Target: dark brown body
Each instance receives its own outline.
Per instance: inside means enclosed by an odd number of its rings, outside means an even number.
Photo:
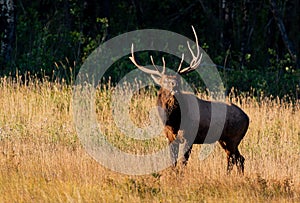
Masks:
[[[228,160],[228,165],[227,169],[230,173],[234,164],[236,164],[240,173],[243,173],[244,169],[244,158],[240,153],[238,149],[239,144],[243,138],[247,131],[249,123],[249,118],[240,108],[233,104],[227,104],[219,102],[213,102],[202,100],[192,94],[179,92],[173,95],[167,90],[163,88],[159,90],[157,104],[165,111],[160,113],[161,117],[164,121],[165,125],[165,133],[170,143],[171,154],[174,165],[177,163],[179,143],[185,142],[185,153],[183,162],[186,164],[190,154],[193,144],[213,143],[218,141],[227,154]],[[212,105],[214,105],[215,109],[227,112],[216,112],[214,113],[226,115],[223,119],[223,126],[217,126],[212,123]],[[196,121],[190,115],[194,112],[200,113],[200,117],[197,121],[197,128],[191,126]],[[220,128],[218,135],[208,135],[209,128]],[[197,104],[192,105],[191,99],[197,102]],[[191,133],[191,129],[197,132]]]

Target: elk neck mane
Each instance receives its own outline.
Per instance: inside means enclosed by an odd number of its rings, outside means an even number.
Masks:
[[[174,110],[176,109],[180,109],[179,104],[179,103],[175,97],[176,96],[172,95],[170,91],[163,88],[162,87],[159,91],[158,96],[158,105],[166,111],[166,113],[170,113]]]

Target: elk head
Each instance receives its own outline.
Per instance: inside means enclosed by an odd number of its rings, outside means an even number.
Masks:
[[[193,71],[200,65],[202,58],[202,52],[200,55],[200,48],[198,44],[198,40],[197,35],[193,26],[192,25],[192,29],[195,37],[196,43],[196,55],[193,51],[188,41],[187,40],[187,44],[192,56],[192,59],[189,66],[185,68],[182,69],[182,65],[184,60],[184,54],[182,54],[181,62],[180,62],[179,66],[175,75],[167,75],[165,74],[166,68],[165,60],[163,56],[162,58],[163,66],[161,72],[155,64],[152,56],[150,56],[151,61],[153,66],[154,66],[155,70],[149,69],[145,67],[138,64],[135,59],[134,54],[134,46],[132,43],[131,52],[131,57],[129,57],[132,62],[137,68],[146,73],[151,75],[155,83],[159,85],[161,89],[167,91],[170,95],[174,96],[176,94],[180,92],[180,75],[183,75]]]

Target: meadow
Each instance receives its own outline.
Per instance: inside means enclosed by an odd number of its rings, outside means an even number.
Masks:
[[[300,101],[289,102],[289,98],[256,97],[249,93],[237,96],[232,92],[227,99],[241,107],[249,116],[251,121],[248,131],[239,148],[245,159],[245,176],[237,176],[235,169],[231,175],[226,175],[226,154],[217,144],[214,151],[206,160],[200,161],[198,156],[201,146],[194,147],[187,167],[170,168],[147,175],[134,176],[118,173],[104,167],[87,154],[76,133],[73,121],[72,87],[62,83],[54,83],[30,79],[23,81],[19,78],[15,79],[5,77],[0,79],[0,202],[300,202]],[[110,101],[113,88],[108,84],[104,84],[97,91],[96,103],[97,119],[101,123],[111,142],[120,149],[133,153],[141,153],[150,151],[167,145],[166,139],[161,135],[151,141],[145,142],[140,141],[136,142],[119,133],[111,115]],[[135,95],[130,113],[135,124],[143,126],[149,123],[148,112],[155,103],[155,93],[151,91],[142,91]],[[206,96],[199,94],[202,98]]]

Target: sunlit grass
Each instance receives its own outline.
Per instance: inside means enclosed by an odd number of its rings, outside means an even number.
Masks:
[[[25,84],[20,79],[0,78],[0,202],[242,202],[300,202],[300,196],[300,104],[288,102],[287,99],[267,98],[257,98],[250,95],[238,96],[232,95],[227,99],[242,107],[251,119],[250,127],[239,149],[246,159],[245,166],[245,176],[236,178],[235,171],[231,176],[226,176],[226,157],[224,152],[217,144],[213,153],[203,161],[198,160],[200,146],[194,147],[190,160],[186,168],[168,169],[161,172],[142,176],[130,176],[114,172],[102,166],[89,156],[81,145],[76,133],[73,121],[72,102],[72,88],[66,85],[44,81],[31,80]],[[152,140],[144,141],[137,141],[121,133],[115,124],[111,112],[110,99],[114,88],[106,84],[99,88],[96,95],[97,113],[97,118],[109,141],[124,151],[135,153],[150,153],[168,144],[163,136],[159,136]],[[149,111],[155,104],[155,94],[151,91],[142,91],[133,98],[130,113],[130,117],[137,126],[143,127],[149,124]]]

